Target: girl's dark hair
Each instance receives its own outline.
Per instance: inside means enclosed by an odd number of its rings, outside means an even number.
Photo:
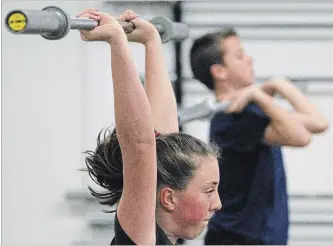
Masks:
[[[157,189],[166,186],[176,190],[184,190],[189,182],[195,174],[195,172],[198,167],[198,158],[202,157],[213,156],[218,157],[219,153],[216,147],[210,146],[198,139],[187,134],[181,133],[171,133],[173,134],[157,135],[156,140],[157,162]],[[122,194],[123,182],[123,167],[120,147],[115,130],[111,133],[108,128],[103,135],[103,129],[99,134],[97,140],[97,147],[95,151],[90,151],[84,152],[89,155],[86,158],[86,165],[90,176],[94,182],[106,190],[106,192],[96,191],[89,187],[92,195],[100,200],[100,204],[112,206],[118,202]]]

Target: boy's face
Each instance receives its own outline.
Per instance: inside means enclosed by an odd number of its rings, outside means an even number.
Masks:
[[[222,41],[222,47],[224,55],[224,66],[225,80],[226,80],[232,83],[233,87],[237,88],[241,88],[250,85],[254,83],[255,78],[252,61],[252,58],[246,54],[240,40],[238,36],[231,36]]]

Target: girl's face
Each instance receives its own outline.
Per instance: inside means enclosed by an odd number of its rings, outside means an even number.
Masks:
[[[215,157],[209,156],[210,157],[201,158],[195,175],[191,181],[190,181],[186,190],[182,191],[177,194],[177,204],[176,209],[172,212],[173,219],[177,225],[177,233],[175,230],[175,233],[178,237],[190,240],[196,238],[204,230],[213,214],[217,210],[221,209],[222,205],[217,190],[219,182],[219,169],[217,160]]]

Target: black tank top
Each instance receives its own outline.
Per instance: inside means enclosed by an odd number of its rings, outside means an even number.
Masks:
[[[115,235],[111,243],[111,245],[135,245],[135,244],[129,237],[125,231],[124,231],[119,222],[116,213],[115,218],[115,225],[114,229],[115,231]],[[156,224],[156,245],[173,245],[169,239],[167,237],[164,231]]]

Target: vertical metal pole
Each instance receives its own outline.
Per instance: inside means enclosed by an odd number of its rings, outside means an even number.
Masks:
[[[181,60],[182,47],[182,43],[180,42],[175,42],[175,65],[177,79],[174,83],[174,88],[176,99],[179,108],[180,107],[182,106],[182,95],[183,97],[182,88],[182,65]],[[182,20],[182,3],[181,1],[177,1],[174,5],[173,11],[174,15],[174,21],[177,22],[181,22]],[[182,127],[180,127],[179,131],[182,131]]]

